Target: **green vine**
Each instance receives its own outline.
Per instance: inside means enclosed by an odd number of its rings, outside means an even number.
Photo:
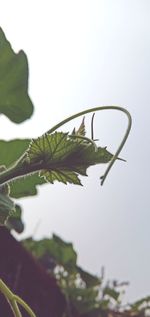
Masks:
[[[19,303],[26,311],[29,315],[31,317],[36,317],[36,316],[29,306],[18,296],[12,292],[0,278],[0,289],[1,293],[5,296],[13,312],[15,317],[22,317],[22,315],[18,306]]]
[[[4,185],[3,184],[8,182],[13,179],[27,175],[33,173],[44,170],[48,170],[50,166],[46,165],[45,159],[41,158],[41,156],[37,157],[36,160],[30,161],[27,156],[28,150],[27,150],[13,166],[0,174],[0,185]],[[130,113],[124,108],[116,106],[101,106],[103,107],[99,107],[91,108],[75,114],[71,116],[60,122],[49,130],[43,135],[43,139],[42,142],[44,142],[46,137],[54,132],[59,128],[70,121],[86,114],[93,112],[104,110],[116,110],[125,113],[128,119],[128,126],[122,141],[116,152],[112,157],[110,160],[109,164],[103,176],[101,176],[101,184],[102,186],[111,168],[118,157],[125,143],[130,132],[132,121],[132,119]],[[70,135],[70,138],[85,140],[95,146],[94,147],[95,151],[97,150],[97,146],[96,146],[94,141],[81,135]],[[92,138],[93,136],[93,130],[92,132]]]
[[[17,213],[17,205],[10,199],[11,193],[11,183],[9,187],[8,183],[18,178],[31,174],[39,172],[39,176],[52,183],[56,180],[66,184],[69,183],[81,185],[80,179],[78,178],[78,174],[86,176],[86,171],[89,166],[101,163],[110,163],[101,179],[102,186],[111,168],[118,157],[125,143],[130,132],[132,121],[130,113],[124,108],[116,106],[103,106],[88,109],[73,115],[60,122],[39,138],[31,141],[28,148],[18,160],[7,169],[3,166],[0,167],[0,225],[7,225],[9,220],[13,214]],[[21,50],[18,54],[14,53],[1,28],[0,29],[0,41],[1,45],[0,50],[1,63],[0,68],[2,74],[7,72],[8,76],[1,76],[1,85],[0,112],[4,114],[14,122],[19,123],[30,117],[33,111],[33,106],[28,94],[28,64],[26,54]],[[94,114],[93,114],[91,124],[91,139],[86,137],[85,138],[84,119],[77,133],[68,134],[61,132],[56,132],[57,129],[72,120],[92,112],[94,113],[103,110],[116,110],[125,113],[128,119],[128,126],[122,141],[114,156],[104,148],[98,147],[95,142],[93,126]],[[0,291],[6,298],[11,307],[15,317],[22,317],[18,304],[21,305],[31,317],[36,317],[34,313],[28,305],[18,296],[12,292],[4,282],[0,278]],[[8,67],[9,64],[13,67]]]

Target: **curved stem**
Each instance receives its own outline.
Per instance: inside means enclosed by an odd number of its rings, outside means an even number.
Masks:
[[[15,295],[14,296],[13,298],[15,299],[16,303],[17,302],[27,311],[25,312],[29,312],[27,313],[32,317],[36,317],[36,316],[32,310],[27,304],[27,303],[22,300],[19,296]]]
[[[10,301],[10,305],[14,313],[14,316],[17,317],[22,317],[22,314],[21,314],[17,304],[15,300],[11,300],[13,301]]]
[[[0,290],[3,294],[7,300],[13,312],[15,317],[22,317],[22,316],[18,307],[15,301],[14,300],[14,295],[5,283],[0,279]]]
[[[109,164],[104,174],[101,178],[101,184],[102,186],[110,170],[114,163],[121,151],[127,139],[130,132],[132,123],[132,119],[130,114],[125,108],[117,106],[99,106],[101,107],[96,107],[88,109],[73,115],[65,119],[57,124],[49,130],[46,132],[49,133],[49,134],[53,132],[63,125],[76,118],[89,113],[104,110],[116,110],[125,113],[128,119],[128,125],[125,134],[121,143],[112,159]]]
[[[94,127],[93,129],[94,124],[93,126],[94,121],[95,113],[93,113],[91,121],[91,139],[94,140]]]
[[[36,316],[29,306],[18,296],[13,293],[4,282],[0,279],[0,290],[6,298],[10,305],[15,317],[22,317],[22,315],[18,307],[17,301],[25,310],[26,310],[31,317],[36,317]]]

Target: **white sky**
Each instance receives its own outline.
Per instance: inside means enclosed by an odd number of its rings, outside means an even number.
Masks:
[[[12,124],[6,117],[1,118],[1,138],[10,139],[16,137],[32,137],[39,136],[65,117],[93,106],[116,104],[126,107],[131,113],[133,118],[133,126],[131,134],[122,152],[121,156],[127,159],[127,163],[117,162],[111,171],[103,187],[100,187],[99,177],[107,166],[94,167],[89,169],[89,178],[82,178],[83,188],[70,185],[66,186],[62,184],[48,185],[39,188],[39,196],[20,200],[24,210],[24,219],[26,223],[26,235],[32,234],[36,228],[35,238],[49,236],[54,232],[66,240],[73,242],[78,254],[80,266],[99,275],[102,264],[106,267],[107,278],[130,282],[125,299],[131,301],[150,294],[150,256],[149,235],[150,213],[149,190],[149,169],[150,151],[149,147],[150,95],[149,87],[150,83],[150,0],[99,0],[37,1],[1,0],[0,24],[16,52],[22,48],[28,56],[30,71],[30,94],[35,106],[35,111],[32,119],[21,125]],[[109,150],[114,152],[123,135],[127,122],[122,114],[107,111],[97,114],[95,122],[95,129],[96,137],[100,139],[100,145],[107,145]],[[63,129],[70,129],[81,120],[77,120]]]

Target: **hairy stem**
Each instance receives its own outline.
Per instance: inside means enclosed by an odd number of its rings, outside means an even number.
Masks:
[[[110,170],[114,163],[121,151],[127,139],[130,132],[132,123],[132,119],[130,114],[125,108],[117,106],[99,106],[101,107],[96,107],[88,109],[73,115],[65,119],[59,123],[54,126],[54,127],[47,131],[49,134],[53,132],[63,125],[76,118],[84,115],[89,113],[104,110],[115,110],[123,112],[127,117],[128,119],[128,125],[124,136],[121,143],[109,164],[104,174],[101,178],[101,184],[102,186]]]
[[[0,185],[2,185],[12,180],[13,179],[22,177],[28,174],[30,174],[41,170],[42,168],[42,166],[40,162],[37,164],[32,164],[28,163],[24,164],[24,161],[19,160],[18,162],[19,162],[18,164],[16,163],[8,169],[0,174]],[[25,155],[26,157],[26,152]]]

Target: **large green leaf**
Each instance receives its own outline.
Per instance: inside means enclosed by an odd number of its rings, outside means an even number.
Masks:
[[[0,165],[4,165],[8,167],[12,164],[25,152],[29,145],[30,141],[31,140],[27,139],[22,140],[16,139],[17,140],[7,141],[0,140]],[[10,196],[16,198],[18,198],[37,194],[37,190],[36,186],[39,184],[44,184],[45,180],[39,177],[38,174],[35,174],[31,176],[27,176],[26,178],[21,178],[11,182],[10,187]]]
[[[28,95],[28,65],[27,58],[24,52],[20,51],[17,55],[13,50],[10,44],[7,40],[1,28],[0,29],[0,113],[4,114],[11,120],[16,123],[20,123],[27,119],[32,115],[33,111],[33,106],[31,101]]]
[[[39,138],[32,141],[27,152],[30,164],[33,164],[41,162],[41,169],[40,176],[44,177],[48,182],[52,183],[56,180],[65,183],[81,184],[77,174],[80,174],[86,176],[86,171],[89,166],[101,163],[106,163],[110,161],[113,155],[104,148],[98,147],[97,151],[91,141],[77,136],[70,136],[66,133],[60,132],[56,132],[52,134],[46,134]]]

